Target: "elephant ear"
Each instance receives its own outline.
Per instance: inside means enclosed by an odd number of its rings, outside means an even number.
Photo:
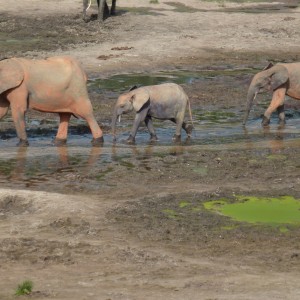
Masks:
[[[267,70],[274,66],[272,62],[271,62],[262,70]]]
[[[132,103],[134,108],[136,112],[139,112],[142,108],[150,99],[150,97],[148,92],[146,89],[142,88],[134,92],[131,98]]]
[[[0,61],[0,94],[12,88],[16,87],[22,83],[24,77],[24,73],[22,68],[20,64],[14,59],[5,59],[7,60]]]
[[[289,77],[287,69],[284,66],[280,65],[277,68],[276,66],[276,70],[271,76],[271,80],[270,85],[271,83],[272,90],[275,90],[288,81]]]

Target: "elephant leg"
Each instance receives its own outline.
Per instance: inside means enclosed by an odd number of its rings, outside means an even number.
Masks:
[[[104,21],[105,5],[107,5],[106,0],[97,0],[98,6],[98,20],[99,22],[103,22]]]
[[[269,124],[271,115],[278,107],[283,105],[285,97],[286,92],[286,88],[282,87],[283,88],[279,88],[273,92],[273,96],[270,104],[266,111],[265,110],[264,117],[262,123],[263,126],[267,126]]]
[[[94,116],[93,115],[89,115],[86,119],[88,123],[92,133],[93,138],[91,142],[93,146],[99,146],[103,145],[104,140],[103,137],[103,133],[98,124]]]
[[[110,11],[108,6],[107,1],[105,1],[104,12],[104,18],[109,16],[110,15]]]
[[[19,143],[16,145],[21,146],[27,146],[28,144],[27,136],[25,128],[25,115],[27,108],[27,102],[28,94],[26,89],[25,86],[21,85],[7,94],[7,99],[10,103],[11,106],[12,116],[16,130],[18,138],[20,139]]]
[[[173,140],[176,142],[180,142],[181,140],[181,128],[183,128],[183,126],[187,126],[182,124],[185,123],[181,120],[183,120],[183,117],[179,116],[175,117],[177,118],[171,118],[170,120],[176,124],[176,131],[173,137]]]
[[[9,103],[5,98],[0,96],[0,120],[7,114],[9,107]]]
[[[284,125],[286,123],[285,118],[284,105],[280,105],[279,107],[278,105],[277,111],[279,119],[279,123],[280,125]]]
[[[93,138],[91,142],[94,145],[102,145],[104,140],[103,137],[103,133],[98,124],[93,114],[93,109],[91,103],[88,99],[79,99],[78,98],[77,103],[81,103],[81,106],[77,106],[73,109],[73,113],[77,116],[81,117],[82,119],[86,120],[90,128]]]
[[[182,125],[182,127],[185,131],[188,137],[191,137],[192,132],[193,128],[192,124],[189,124],[189,125],[185,122],[183,122]]]
[[[112,12],[109,14],[114,15],[116,14],[115,10],[116,12],[116,0],[112,0],[111,11]]]
[[[82,16],[84,21],[87,22],[86,13],[88,5],[88,0],[83,0],[83,15]]]
[[[150,135],[150,141],[157,141],[158,139],[155,133],[155,132],[151,116],[147,116],[145,119],[145,123],[149,131]]]
[[[144,109],[136,114],[134,122],[130,135],[127,140],[128,143],[134,143],[135,141],[135,137],[140,124],[143,120],[144,122],[146,118],[148,113],[148,109]]]
[[[60,121],[60,122],[56,137],[54,141],[54,144],[58,146],[66,144],[67,138],[69,121],[71,117],[71,114],[69,113],[59,113]]]

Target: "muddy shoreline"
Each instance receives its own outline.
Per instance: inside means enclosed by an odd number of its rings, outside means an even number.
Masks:
[[[89,12],[92,21],[84,24],[81,19],[81,1],[62,0],[36,1],[25,0],[12,6],[3,1],[0,16],[0,58],[18,56],[41,58],[57,55],[71,55],[79,60],[89,75],[88,89],[97,120],[103,129],[105,142],[104,147],[90,147],[91,134],[85,123],[72,117],[68,142],[64,148],[51,145],[57,129],[58,119],[56,115],[28,111],[27,124],[30,147],[16,148],[17,139],[10,112],[0,123],[0,263],[0,299],[16,299],[14,293],[18,284],[27,279],[34,282],[34,292],[23,298],[48,299],[150,299],[231,299],[292,299],[299,299],[300,222],[279,224],[239,221],[206,208],[207,201],[238,203],[239,197],[263,199],[283,199],[288,196],[298,205],[300,200],[299,175],[300,142],[299,101],[286,99],[287,125],[279,127],[276,113],[272,116],[270,128],[261,128],[261,117],[270,100],[270,93],[261,93],[245,128],[241,125],[247,89],[252,76],[270,62],[299,62],[299,10],[297,0],[281,3],[254,1],[246,3],[190,0],[175,2],[161,0],[156,4],[143,0],[119,0],[117,16],[107,19],[102,27],[95,20],[95,2]],[[154,122],[160,140],[154,144],[149,143],[149,134],[143,125],[138,132],[135,146],[125,144],[135,115],[126,115],[118,126],[118,141],[114,144],[110,132],[111,113],[118,94],[134,85],[162,83],[175,82],[182,86],[190,98],[194,119],[195,131],[191,140],[182,139],[182,143],[174,144],[171,139],[175,129],[171,122]]]

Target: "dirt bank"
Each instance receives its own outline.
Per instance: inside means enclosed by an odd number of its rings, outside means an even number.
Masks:
[[[190,299],[299,299],[299,266],[300,262],[299,227],[288,224],[276,226],[251,224],[237,221],[205,209],[204,204],[207,200],[228,199],[233,202],[237,195],[264,197],[292,196],[300,200],[299,151],[299,103],[288,98],[288,125],[284,128],[277,128],[275,115],[269,129],[260,129],[260,117],[269,99],[269,95],[262,94],[245,131],[240,125],[247,87],[253,74],[271,61],[299,61],[299,10],[297,1],[273,2],[269,1],[237,2],[188,0],[174,2],[163,0],[153,3],[148,0],[120,0],[117,4],[117,15],[108,19],[100,26],[95,19],[95,2],[89,12],[90,22],[84,23],[81,18],[81,1],[59,0],[10,2],[2,0],[0,16],[0,57],[23,56],[31,58],[40,58],[56,55],[71,55],[80,60],[91,79],[123,75],[101,85],[90,81],[89,91],[97,119],[104,129],[106,142],[103,148],[90,148],[89,143],[90,135],[85,125],[73,119],[67,148],[50,146],[57,126],[55,116],[29,111],[28,128],[31,147],[21,149],[15,148],[16,136],[10,115],[0,123],[0,266],[0,299],[15,299],[14,292],[17,284],[26,279],[34,281],[34,292],[25,298],[46,299]],[[166,122],[155,123],[160,140],[156,145],[147,144],[148,135],[143,127],[139,132],[136,145],[128,146],[122,141],[128,136],[133,116],[125,117],[118,129],[118,144],[113,144],[109,132],[112,107],[117,96],[123,89],[123,85],[138,84],[147,76],[164,78],[168,81],[179,80],[191,99],[196,131],[192,140],[176,145],[171,142],[174,126]],[[130,77],[133,72],[142,75]]]

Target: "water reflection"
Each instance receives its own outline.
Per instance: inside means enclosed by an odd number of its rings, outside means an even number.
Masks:
[[[109,185],[109,181],[106,180],[111,173],[118,170],[134,170],[138,172],[147,172],[160,165],[167,168],[177,161],[174,157],[183,156],[188,157],[199,151],[238,151],[248,150],[258,155],[265,153],[278,154],[287,148],[296,148],[300,147],[299,130],[295,125],[261,127],[259,121],[251,123],[248,127],[244,127],[239,124],[210,124],[207,128],[203,125],[196,124],[196,133],[191,140],[184,140],[178,144],[172,142],[173,126],[158,129],[160,141],[153,143],[149,143],[149,136],[147,132],[140,132],[135,145],[129,145],[121,141],[113,144],[112,137],[107,136],[104,147],[86,147],[89,136],[72,139],[69,145],[60,147],[46,146],[44,142],[40,140],[37,147],[12,147],[13,141],[4,146],[0,145],[0,186],[60,191],[82,189],[101,189],[101,187]],[[76,146],[72,145],[72,141]]]
[[[101,158],[102,151],[102,147],[91,147],[88,154],[74,154],[68,146],[62,146],[60,147],[49,147],[46,149],[42,149],[30,147],[16,147],[15,157],[7,159],[0,160],[0,184],[5,185],[18,184],[18,188],[32,188],[40,185],[45,182],[53,180],[66,181],[70,181],[85,177],[97,166],[98,162]],[[44,155],[40,152],[44,151]]]

